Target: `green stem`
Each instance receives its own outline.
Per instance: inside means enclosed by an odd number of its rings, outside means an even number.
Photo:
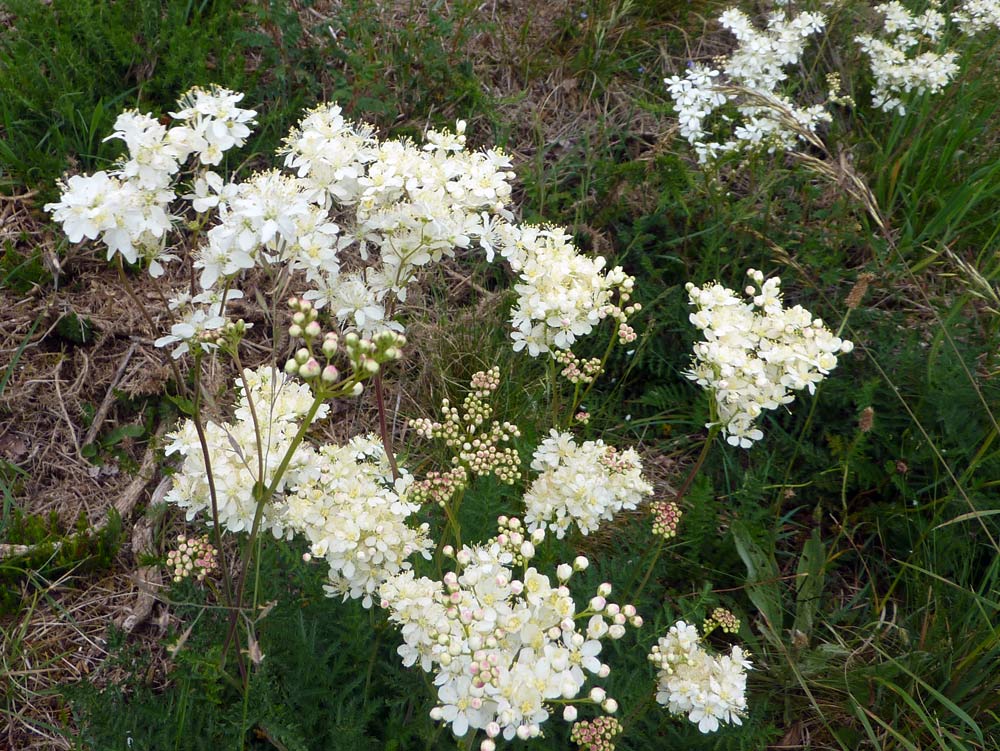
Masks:
[[[576,411],[577,407],[585,400],[593,388],[598,376],[594,377],[577,399],[577,392],[574,393],[574,398],[570,413],[569,419],[571,420]],[[600,372],[603,372],[605,366],[616,341],[618,337],[613,334],[610,339],[600,362]]]
[[[704,464],[716,436],[720,430],[720,426],[714,424],[710,429],[695,463],[678,491],[674,495],[675,502],[682,500],[689,490],[695,478]],[[649,565],[635,592],[629,598],[629,602],[636,602],[647,584],[653,572],[663,550],[665,538],[658,535],[657,545]]]

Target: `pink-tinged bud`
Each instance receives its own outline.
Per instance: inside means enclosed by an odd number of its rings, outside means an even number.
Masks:
[[[493,722],[488,723],[485,729],[486,733],[490,738],[494,738],[500,734],[501,730],[500,725],[495,721],[491,721]]]
[[[573,722],[577,719],[578,713],[576,707],[572,705],[567,705],[563,711],[563,720],[567,722]]]
[[[301,377],[305,379],[310,379],[315,378],[321,374],[321,366],[315,358],[310,357],[300,368],[299,372]]]
[[[297,309],[300,301],[297,297],[292,297],[288,299],[287,304],[290,309]]]
[[[612,586],[609,582],[605,582],[600,584],[597,591],[599,596],[605,597],[609,596],[612,591]]]
[[[591,599],[589,604],[591,609],[597,612],[603,611],[607,604],[605,598],[601,596],[596,596]]]
[[[306,336],[310,338],[314,338],[318,337],[321,333],[321,329],[320,325],[317,321],[313,320],[305,327],[304,331]]]
[[[339,378],[339,371],[334,365],[330,364],[323,368],[321,377],[324,383],[331,384],[335,383]]]

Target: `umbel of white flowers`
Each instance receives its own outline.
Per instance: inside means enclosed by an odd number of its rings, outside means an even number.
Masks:
[[[695,344],[692,367],[685,375],[711,392],[717,419],[706,427],[720,426],[730,445],[747,448],[764,436],[755,421],[764,410],[773,410],[794,400],[794,391],[806,389],[811,393],[837,364],[837,354],[851,352],[853,344],[836,336],[802,306],[784,309],[778,277],[765,280],[762,272],[750,268],[747,273],[754,284],[746,288],[747,299],[717,283],[699,287],[691,283],[686,284],[690,304],[696,307],[689,320],[703,333],[705,340]]]

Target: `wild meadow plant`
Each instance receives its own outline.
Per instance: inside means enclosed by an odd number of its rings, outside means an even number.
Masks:
[[[184,94],[168,125],[148,114],[124,112],[108,138],[124,141],[127,152],[113,169],[66,180],[60,201],[45,206],[73,242],[100,240],[133,296],[124,264],[139,264],[160,282],[186,276],[185,286],[162,293],[169,329],[155,343],[170,353],[185,419],[167,438],[166,455],[178,464],[166,500],[215,537],[185,537],[169,560],[175,578],[222,576],[221,599],[231,615],[218,669],[223,670],[244,626],[252,662],[261,662],[246,609],[252,566],[265,532],[280,541],[304,540],[306,560],[323,560],[328,568],[326,593],[381,613],[397,629],[401,663],[430,673],[435,697],[430,716],[484,751],[496,748],[497,739],[536,739],[554,713],[573,725],[572,736],[584,747],[607,749],[628,724],[613,718],[620,705],[600,683],[611,673],[604,644],[644,624],[634,603],[611,602],[612,582],[603,581],[586,595],[570,586],[591,561],[581,554],[561,561],[541,552],[553,538],[575,540],[595,533],[623,510],[637,510],[654,495],[638,451],[576,436],[589,420],[584,403],[615,345],[635,342],[634,277],[580,252],[562,227],[517,224],[510,206],[512,174],[508,157],[497,149],[468,150],[462,121],[451,131],[428,131],[422,143],[379,138],[371,127],[348,120],[337,105],[319,105],[304,116],[279,153],[285,168],[258,172],[241,181],[215,172],[227,152],[244,144],[257,113],[239,106],[243,95],[214,86]],[[448,466],[412,472],[387,425],[381,376],[407,352],[406,296],[435,262],[473,252],[504,261],[515,279],[510,341],[513,350],[547,362],[553,409],[525,472],[519,445],[522,427],[498,417],[493,401],[502,378],[498,367],[474,373],[461,408],[442,402],[441,418],[410,421],[420,439],[445,444]],[[680,502],[717,434],[745,450],[764,437],[754,422],[762,411],[792,402],[792,391],[815,388],[851,347],[800,306],[784,309],[779,280],[750,269],[749,302],[720,284],[688,287],[694,325],[704,333],[686,376],[709,391],[711,420],[701,456],[679,493],[648,504],[657,550],[678,532]],[[749,656],[740,646],[714,657],[695,628],[680,620],[651,652],[650,695],[707,734],[746,715]],[[520,515],[499,515],[495,534],[477,542],[463,540],[458,510],[474,479],[489,476],[522,490]],[[370,387],[379,412],[379,433],[354,435],[342,443],[321,442],[311,428],[330,417],[332,400],[357,398]],[[242,363],[252,325],[230,313],[250,273],[258,274],[258,299],[272,324],[270,362],[252,369]],[[208,413],[203,371],[215,359],[227,359],[235,371],[231,417]],[[603,328],[611,328],[603,358],[582,359],[570,348]],[[225,560],[223,532],[243,538],[239,566]],[[703,629],[736,633],[738,621],[720,610]],[[234,650],[246,692],[249,669]],[[633,594],[636,598],[650,579],[651,567]],[[802,24],[798,38],[817,27],[812,21]],[[571,387],[572,397],[561,403],[555,396]]]
[[[794,15],[791,3],[777,3],[780,7],[768,14],[764,28],[757,28],[745,12],[735,7],[725,10],[717,20],[736,39],[737,45],[730,54],[713,59],[710,64],[692,61],[683,75],[675,75],[665,80],[676,110],[681,135],[690,143],[701,163],[711,162],[726,154],[804,150],[822,128],[833,121],[832,105],[855,107],[855,98],[843,91],[840,72],[828,71],[825,99],[802,104],[802,98],[811,96],[811,81],[798,75],[823,65],[822,51],[832,40],[831,20],[823,12],[804,10]],[[870,96],[874,108],[905,115],[908,102],[924,94],[937,94],[957,76],[959,51],[945,47],[947,43],[961,44],[963,39],[999,26],[1000,10],[995,3],[972,1],[958,5],[949,18],[934,4],[919,15],[897,0],[870,8],[881,20],[881,34],[855,34],[853,41],[868,60],[873,80]],[[833,22],[843,24],[851,22],[850,14],[838,10]],[[807,54],[810,44],[816,49]]]

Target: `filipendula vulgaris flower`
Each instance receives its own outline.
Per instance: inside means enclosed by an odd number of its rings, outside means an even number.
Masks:
[[[633,607],[608,602],[611,584],[601,584],[585,610],[578,611],[567,584],[574,573],[588,566],[584,557],[557,567],[555,583],[531,565],[536,545],[545,540],[542,529],[529,535],[517,518],[499,517],[499,535],[480,545],[444,551],[454,557],[457,571],[447,573],[440,582],[405,572],[390,578],[380,587],[381,605],[389,611],[390,620],[399,626],[405,643],[397,649],[407,667],[419,663],[426,672],[433,672],[438,701],[431,718],[448,723],[455,735],[462,737],[471,729],[485,730],[487,736],[480,749],[495,748],[494,738],[536,738],[557,704],[599,704],[608,714],[617,710],[617,702],[598,686],[582,697],[587,673],[606,678],[611,669],[599,660],[603,638],[621,639],[628,623],[638,628],[643,623]],[[568,722],[576,718],[576,708],[562,712]]]
[[[637,304],[628,304],[635,281],[618,266],[604,272],[605,258],[589,257],[579,253],[565,229],[553,227],[501,225],[495,228],[496,241],[502,255],[520,278],[515,288],[519,296],[512,316],[514,351],[527,350],[532,357],[570,348],[578,337],[588,335],[602,320],[610,318],[618,324],[618,337],[623,342],[634,341],[635,335],[627,319],[642,307]]]
[[[874,7],[883,17],[884,38],[880,39],[870,35],[858,35],[855,40],[869,59],[875,80],[875,87],[872,92],[874,105],[886,111],[895,111],[901,115],[906,113],[906,100],[910,94],[937,93],[954,78],[958,71],[957,53],[953,51],[940,52],[927,48],[938,45],[946,18],[934,5],[916,16],[897,0]]]
[[[224,423],[206,422],[204,428],[216,494],[219,523],[228,532],[249,532],[257,509],[256,490],[259,482],[265,486],[270,484],[314,398],[308,386],[300,383],[273,367],[266,366],[255,370],[243,370],[249,391],[244,388],[242,378],[234,383],[239,395],[233,421]],[[188,521],[200,516],[208,523],[212,523],[209,472],[194,422],[186,419],[177,431],[167,435],[166,456],[177,454],[184,460],[164,500],[185,510]],[[301,443],[278,484],[274,499],[264,507],[261,529],[270,530],[278,537],[285,534],[279,500],[285,490],[300,484],[299,474],[317,466],[317,454],[307,443]],[[323,403],[316,412],[315,419],[324,419],[330,408]],[[251,400],[257,419],[255,424],[250,405]],[[258,452],[258,426],[260,439],[260,452]]]
[[[201,106],[215,114],[176,113],[173,117],[186,123],[168,128],[149,114],[127,111],[118,116],[113,133],[104,140],[119,139],[125,143],[127,152],[110,172],[101,171],[90,176],[72,176],[63,185],[61,201],[44,206],[63,227],[71,242],[99,239],[106,244],[108,261],[117,254],[130,263],[136,263],[140,255],[149,261],[149,271],[154,277],[163,274],[162,262],[175,259],[165,249],[166,236],[175,218],[170,212],[170,204],[176,198],[171,184],[190,154],[198,154],[204,159],[205,149],[212,149],[219,161],[225,149],[242,145],[249,130],[244,123],[251,123],[255,112],[236,109],[233,103],[243,96],[215,86],[210,93],[194,88],[182,97],[182,102],[194,97],[215,102],[214,106]]]
[[[750,268],[747,273],[754,284],[746,288],[747,299],[717,283],[700,288],[689,282],[686,286],[690,303],[698,309],[688,317],[703,334],[706,340],[695,344],[692,366],[685,376],[710,391],[717,420],[706,427],[720,426],[730,445],[747,448],[764,436],[755,421],[765,409],[773,410],[794,400],[793,391],[805,389],[814,394],[816,385],[837,365],[837,354],[851,352],[853,344],[836,336],[817,318],[800,306],[784,309],[778,277],[765,280],[762,272]]]
[[[310,545],[310,556],[325,558],[329,566],[330,584],[325,586],[328,596],[361,598],[364,608],[371,608],[373,595],[384,581],[411,567],[407,559],[415,552],[429,558],[430,541],[426,522],[418,528],[408,527],[407,520],[420,506],[404,499],[413,477],[404,471],[395,481],[381,441],[376,436],[355,437],[345,447],[330,444],[320,447],[308,470],[298,473],[296,487],[286,495],[281,515],[286,528],[303,535]]]
[[[621,509],[635,509],[642,499],[653,492],[653,488],[642,476],[642,462],[634,449],[619,451],[600,440],[588,441],[578,445],[571,434],[558,432],[554,428],[534,453],[531,468],[539,474],[523,497],[526,508],[524,517],[530,531],[537,529],[551,529],[560,540],[574,523],[584,536],[597,529],[602,520],[610,520]]]
[[[681,133],[694,147],[700,161],[708,162],[722,154],[737,151],[794,149],[802,137],[796,130],[815,132],[819,125],[832,119],[823,102],[801,107],[781,91],[788,77],[785,69],[800,63],[808,38],[824,30],[825,19],[820,13],[804,12],[791,18],[781,9],[768,16],[766,28],[759,31],[742,11],[730,7],[719,17],[720,24],[736,37],[738,46],[729,56],[716,61],[717,68],[693,62],[683,76],[676,75],[664,80],[676,109]],[[733,105],[741,117],[712,116],[726,105]],[[829,99],[837,102],[836,92]]]
[[[667,708],[672,714],[684,715],[704,733],[714,732],[723,724],[741,724],[747,710],[746,689],[746,671],[752,668],[746,652],[739,646],[732,646],[729,654],[712,655],[705,648],[696,626],[678,621],[651,651],[647,658],[658,668],[656,701]],[[710,625],[722,625],[709,621]]]

